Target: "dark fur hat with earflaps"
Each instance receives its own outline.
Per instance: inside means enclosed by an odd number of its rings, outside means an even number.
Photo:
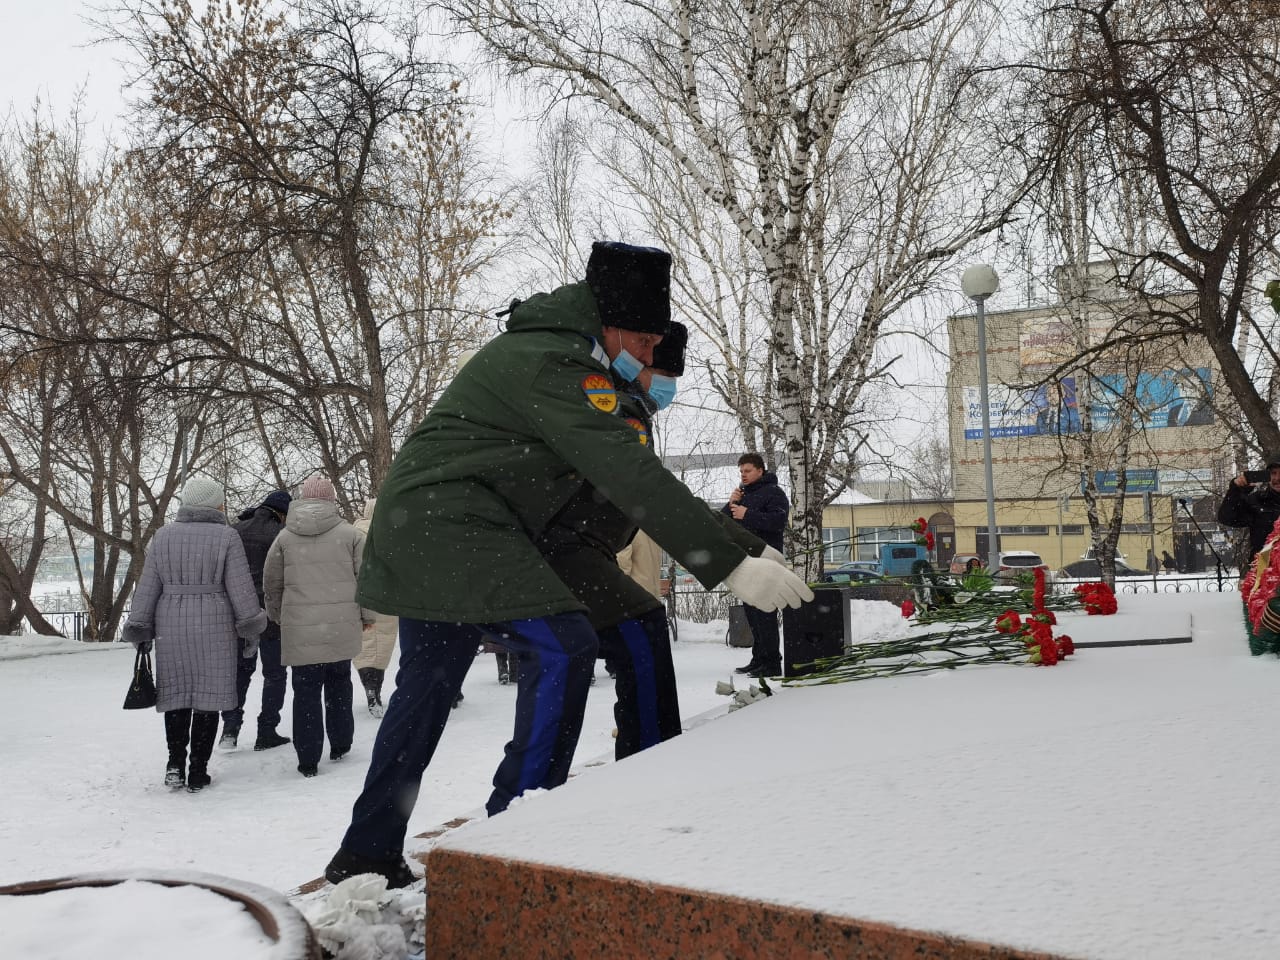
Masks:
[[[612,241],[597,241],[593,245],[586,272],[586,281],[595,298],[602,325],[638,332],[665,335],[670,324],[670,279],[671,255],[664,250]]]

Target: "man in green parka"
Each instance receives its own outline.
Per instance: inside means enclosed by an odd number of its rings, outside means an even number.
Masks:
[[[632,540],[639,526],[588,482],[558,513],[535,543],[555,573],[587,608],[588,619],[600,642],[600,654],[615,674],[615,758],[620,760],[680,734],[682,728],[668,622],[663,602],[619,567],[616,554]],[[653,361],[634,381],[617,384],[621,415],[645,444],[653,445],[653,416],[675,399],[676,379],[683,374],[687,329],[674,320],[662,341],[653,350]],[[712,514],[750,557],[764,555],[766,544],[736,523],[721,520],[722,514]]]
[[[366,541],[357,598],[362,606],[399,617],[401,656],[396,686],[379,729],[369,770],[340,849],[325,870],[332,883],[360,873],[380,873],[395,887],[414,881],[403,856],[404,836],[417,791],[483,634],[503,643],[520,657],[515,730],[497,770],[487,808],[494,815],[527,790],[557,786],[566,780],[579,734],[598,645],[581,603],[543,560],[534,542],[565,504],[587,481],[636,522],[708,588],[722,582],[739,597],[765,610],[797,605],[813,596],[804,582],[779,563],[747,556],[698,499],[668,471],[622,416],[610,372],[629,382],[652,360],[652,352],[668,329],[670,257],[665,251],[616,243],[594,244],[585,280],[513,305],[506,332],[483,347],[456,377],[399,452],[380,490]]]

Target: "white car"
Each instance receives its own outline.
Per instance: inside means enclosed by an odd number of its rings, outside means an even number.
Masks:
[[[999,568],[995,576],[1002,579],[1012,579],[1021,574],[1029,574],[1037,568],[1044,570],[1047,581],[1052,581],[1054,575],[1046,562],[1036,553],[1029,551],[1007,551],[999,553]]]

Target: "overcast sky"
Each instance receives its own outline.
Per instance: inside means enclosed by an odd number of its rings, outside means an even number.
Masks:
[[[124,106],[120,89],[123,73],[116,61],[120,50],[91,44],[95,32],[84,20],[94,15],[93,7],[82,0],[43,0],[30,4],[15,0],[5,0],[4,30],[0,32],[0,101],[10,110],[25,114],[37,99],[51,106],[54,117],[67,117],[80,87],[85,91],[85,115],[95,135],[103,135],[114,126]]]
[[[29,110],[38,98],[56,120],[67,118],[79,91],[83,91],[84,115],[91,140],[103,141],[113,133],[121,135],[125,96],[121,89],[126,73],[118,62],[125,54],[120,47],[93,42],[97,34],[88,20],[102,16],[97,10],[110,0],[40,0],[33,4],[5,0],[5,30],[0,31],[0,103],[21,115]],[[929,413],[936,414],[941,377],[939,359],[908,340],[894,343],[909,356],[902,378],[913,386],[899,393],[894,431],[900,441],[921,431]],[[673,453],[733,446],[731,423],[700,408],[710,398],[693,390],[685,390],[678,410],[668,414],[667,449]],[[482,135],[509,168],[524,150],[523,142],[532,136],[532,126],[517,119],[522,110],[512,103],[512,91],[503,89],[495,95],[486,76],[472,74],[472,96],[498,101],[497,109],[476,111]],[[922,387],[920,383],[933,381],[931,388]],[[924,409],[912,417],[911,408]]]

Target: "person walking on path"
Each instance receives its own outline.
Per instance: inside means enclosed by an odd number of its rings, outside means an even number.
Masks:
[[[217,734],[218,712],[236,707],[237,657],[256,654],[257,639],[267,625],[267,615],[259,605],[242,541],[226,523],[223,486],[210,478],[195,475],[184,486],[176,519],[158,530],[148,551],[122,636],[142,652],[156,651],[157,711],[163,713],[169,753],[164,784],[197,792],[212,783],[207,767]]]
[[[766,470],[763,458],[757,453],[746,453],[739,458],[740,486],[734,490],[722,511],[780,553],[783,548],[783,536],[789,514],[789,500],[779,485],[775,473]],[[738,597],[743,601],[745,614],[753,637],[752,657],[748,663],[735,671],[752,677],[775,676],[782,672],[782,662],[777,614],[772,610],[763,610],[751,604],[746,597]]]
[[[596,243],[588,263],[586,280],[512,305],[506,332],[485,345],[458,374],[397,455],[379,492],[361,572],[359,598],[366,606],[400,617],[401,654],[396,684],[377,735],[368,774],[339,849],[324,870],[332,883],[360,873],[378,873],[398,888],[415,880],[403,856],[404,839],[420,782],[448,720],[455,695],[486,634],[519,655],[515,729],[496,772],[486,810],[495,815],[526,790],[554,788],[567,779],[581,727],[599,642],[578,601],[540,555],[533,541],[585,481],[594,484],[708,587],[724,581],[763,607],[798,604],[813,595],[799,578],[774,562],[747,557],[685,486],[669,473],[621,415],[609,368],[630,381],[648,364],[670,321],[670,255],[651,248]]]
[[[382,718],[384,711],[382,692],[386,671],[396,647],[398,634],[398,617],[378,614],[372,628],[364,631],[361,651],[353,661],[365,693],[370,714],[376,718]],[[372,496],[366,500],[361,518],[354,522],[354,526],[363,533],[367,533],[374,511],[376,500]]]
[[[305,777],[316,777],[327,733],[331,760],[338,761],[350,751],[354,736],[351,660],[360,653],[363,632],[372,629],[375,613],[357,604],[356,587],[364,544],[364,533],[338,516],[334,485],[324,476],[314,475],[303,483],[300,499],[291,502],[284,529],[269,548],[264,571],[264,588],[268,615],[280,625],[283,663],[292,668],[293,710],[293,739],[300,773]]]
[[[290,740],[277,732],[286,693],[288,671],[281,663],[280,631],[277,623],[270,621],[259,639],[258,655],[244,655],[237,662],[237,708],[222,712],[223,732],[218,745],[224,749],[234,749],[238,743],[248,691],[260,656],[262,663],[263,690],[254,749],[260,751],[288,744]],[[243,515],[233,528],[241,538],[260,605],[264,603],[262,576],[267,553],[283,525],[292,497],[286,490],[276,490],[267,495],[262,504]]]

